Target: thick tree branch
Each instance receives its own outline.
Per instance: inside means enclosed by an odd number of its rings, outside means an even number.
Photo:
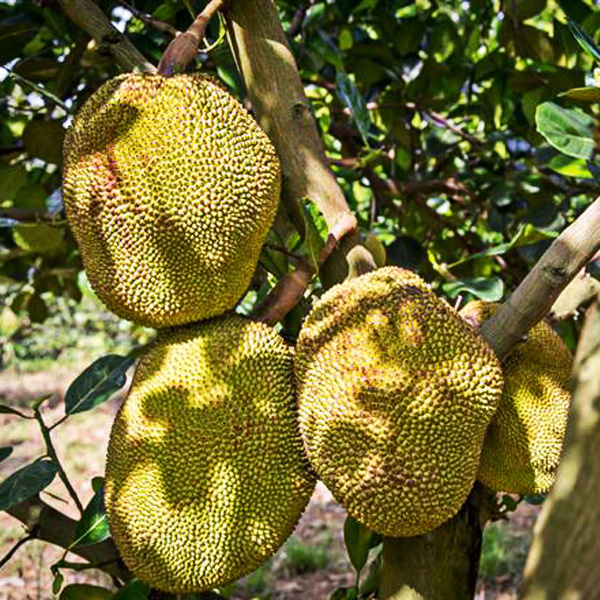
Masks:
[[[596,252],[600,247],[600,197],[587,208],[579,218],[562,232],[511,296],[491,318],[483,324],[481,331],[500,359],[504,359],[521,337],[546,314],[562,291]]]
[[[576,598],[591,599],[600,597],[598,585],[598,558],[600,554],[600,504],[598,500],[600,488],[600,306],[597,300],[587,314],[575,361],[575,392],[564,445],[564,453],[558,471],[556,482],[538,520],[532,546],[526,566],[521,597],[527,599]]]
[[[76,24],[94,38],[99,47],[105,48],[124,71],[139,70],[143,72],[154,72],[155,68],[135,47],[124,35],[115,28],[97,3],[92,0],[58,0],[58,3],[65,14]]]
[[[9,514],[23,523],[30,529],[35,528],[36,538],[67,549],[74,539],[77,522],[55,509],[46,504],[37,497],[33,497],[7,510]],[[87,560],[93,565],[103,565],[98,567],[103,571],[122,580],[130,579],[131,575],[122,563],[115,545],[111,539],[104,542],[88,546],[76,547],[72,549],[73,553]]]
[[[280,23],[276,7],[271,0],[233,0],[225,12],[230,43],[259,122],[274,144],[282,165],[283,177],[283,192],[288,201],[298,203],[304,198],[308,198],[315,203],[324,216],[330,230],[342,219],[356,219],[349,209],[342,192],[327,164],[323,148],[296,65]],[[360,245],[358,233],[347,235],[340,245],[340,251],[333,254],[322,274],[328,284],[343,280],[349,272],[362,272],[376,268],[370,253]]]

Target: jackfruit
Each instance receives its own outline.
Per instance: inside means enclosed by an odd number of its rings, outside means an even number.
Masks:
[[[395,267],[385,267],[330,288],[314,306],[300,331],[296,353],[300,429],[312,468],[348,512],[370,529],[386,536],[413,536],[432,530],[459,511],[474,482],[485,431],[498,405],[502,388],[501,367],[489,345],[449,306],[437,298],[415,273]]]
[[[547,492],[553,483],[560,458],[563,439],[566,428],[571,396],[569,389],[573,358],[571,353],[557,333],[546,323],[541,321],[529,331],[524,341],[519,342],[506,359],[503,366],[505,385],[500,406],[489,427],[482,450],[481,461],[477,478],[485,485],[495,490],[512,493],[530,494]],[[479,326],[496,311],[498,304],[475,301],[466,305],[460,312],[461,316],[471,322],[475,326]]]
[[[189,323],[223,313],[233,306],[249,285],[263,242],[276,214],[280,185],[279,162],[269,139],[243,107],[234,98],[211,79],[200,75],[179,75],[172,77],[130,73],[115,78],[102,85],[83,106],[66,135],[64,150],[63,196],[68,220],[81,249],[83,263],[92,287],[111,311],[138,324],[160,327]]]
[[[298,426],[294,389],[292,352],[275,330],[237,315],[225,315],[183,328],[164,330],[137,367],[130,391],[117,415],[110,436],[106,465],[105,500],[110,530],[126,565],[140,580],[158,589],[174,593],[196,592],[225,584],[254,570],[282,544],[294,528],[311,495],[315,481],[304,454]]]

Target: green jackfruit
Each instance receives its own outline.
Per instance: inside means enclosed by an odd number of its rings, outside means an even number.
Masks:
[[[63,195],[68,220],[80,247],[85,268],[92,286],[104,303],[118,315],[143,325],[160,327],[183,324],[218,315],[233,307],[249,285],[262,245],[276,213],[280,187],[279,162],[270,141],[246,110],[228,93],[207,76],[181,75],[168,78],[157,75],[125,74],[106,82],[84,105],[67,134],[64,147]]]
[[[566,428],[571,396],[569,389],[573,359],[571,353],[560,338],[546,322],[540,322],[528,332],[526,339],[518,344],[509,355],[503,365],[505,385],[500,406],[490,425],[483,447],[480,466],[477,478],[490,488],[504,492],[526,494],[543,493],[549,490],[554,480],[560,458],[563,439]],[[480,325],[496,311],[498,304],[476,301],[468,304],[460,311],[461,316],[476,326]]]
[[[502,386],[501,367],[487,343],[452,308],[437,298],[416,274],[394,267],[386,267],[331,288],[311,310],[300,332],[296,352],[300,428],[311,465],[336,498],[349,513],[375,532],[390,536],[412,536],[428,532],[459,511],[474,482],[485,431],[499,403]]]
[[[109,442],[106,470],[105,499],[111,533],[127,566],[142,581],[161,590],[180,593],[205,590],[228,583],[254,570],[287,539],[309,500],[315,481],[304,454],[298,427],[294,389],[292,352],[272,328],[235,315],[214,318],[193,326],[165,331],[138,365],[130,391],[115,420]]]

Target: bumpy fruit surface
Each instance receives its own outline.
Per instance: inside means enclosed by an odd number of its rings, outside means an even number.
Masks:
[[[143,325],[162,327],[192,322],[223,313],[233,307],[250,282],[264,240],[277,210],[280,181],[278,160],[269,139],[245,109],[228,93],[208,77],[197,75],[180,75],[168,78],[157,75],[127,74],[112,79],[98,89],[84,105],[67,134],[64,149],[63,196],[68,219],[80,247],[85,269],[92,286],[104,303],[118,315]]]
[[[386,267],[341,284],[326,292],[307,317],[297,342],[296,373],[299,386],[299,413],[302,436],[313,468],[348,512],[372,530],[388,536],[410,536],[428,532],[459,511],[474,482],[485,431],[499,403],[502,386],[501,368],[494,354],[477,332],[460,318],[454,310],[436,297],[416,274],[394,267]]]
[[[139,363],[129,393],[116,418],[110,437],[106,469],[105,498],[111,533],[127,566],[138,578],[158,589],[177,593],[199,591],[226,584],[254,570],[277,549],[291,533],[309,499],[315,483],[304,454],[298,427],[294,390],[292,352],[276,332],[265,325],[236,316],[221,316],[196,325],[164,332]]]
[[[539,322],[511,352],[504,363],[505,386],[500,406],[490,425],[483,447],[479,472],[477,478],[490,488],[505,492],[525,494],[542,493],[548,491],[554,481],[561,454],[562,444],[566,427],[571,398],[569,389],[573,359],[571,353],[560,338],[546,322]],[[477,327],[493,314],[498,305],[477,301],[467,304],[459,313]]]

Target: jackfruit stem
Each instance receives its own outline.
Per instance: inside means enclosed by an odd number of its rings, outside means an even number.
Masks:
[[[208,24],[213,15],[225,5],[225,0],[210,0],[203,10],[198,14],[193,22],[185,32],[177,36],[169,45],[163,54],[158,66],[158,74],[169,76],[185,71],[188,64],[192,62],[197,52],[199,44],[203,38]]]

